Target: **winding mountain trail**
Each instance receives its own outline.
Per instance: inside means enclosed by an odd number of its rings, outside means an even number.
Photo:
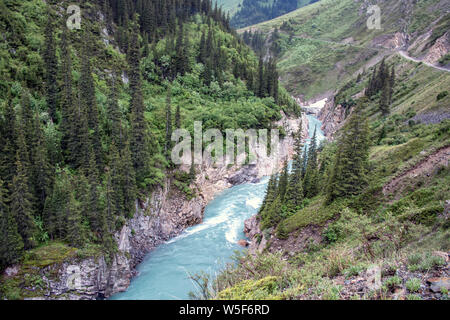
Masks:
[[[419,59],[409,56],[406,51],[402,50],[398,50],[400,51],[397,51],[402,57],[408,60],[418,63],[422,63],[426,65],[435,69],[443,71],[450,72],[450,69],[449,69],[442,67],[437,66]]]
[[[350,43],[337,42],[333,41],[312,38],[301,36],[294,36],[293,38],[315,41],[328,44],[336,45],[349,46],[357,48],[377,51],[381,51],[374,61],[375,63],[368,64],[366,67],[371,67],[379,62],[384,57],[391,54],[396,53],[400,54],[404,58],[408,60],[412,61],[416,63],[422,63],[430,67],[441,71],[450,72],[450,68],[441,67],[419,59],[409,56],[405,50],[399,49],[393,50],[384,48],[367,46],[357,45]]]

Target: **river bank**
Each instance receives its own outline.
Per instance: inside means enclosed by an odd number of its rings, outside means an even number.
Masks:
[[[189,299],[189,292],[195,292],[197,288],[189,276],[204,273],[213,278],[227,262],[231,262],[235,251],[240,251],[244,249],[238,244],[238,240],[244,238],[244,221],[256,215],[264,198],[271,172],[264,171],[267,167],[260,166],[260,173],[264,173],[265,177],[259,181],[251,180],[225,190],[215,197],[206,207],[203,222],[186,230],[179,236],[163,244],[146,257],[143,263],[138,266],[139,275],[133,279],[127,291],[113,296],[112,298],[121,300],[138,299]],[[318,139],[322,141],[324,137],[320,129],[321,124],[315,117],[308,115],[304,122],[308,129],[304,137],[307,142],[317,128]],[[289,151],[289,156],[293,155]]]

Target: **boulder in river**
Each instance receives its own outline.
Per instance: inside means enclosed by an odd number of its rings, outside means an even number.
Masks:
[[[242,239],[237,242],[240,246],[244,247],[248,247],[249,245],[248,241],[243,239]]]

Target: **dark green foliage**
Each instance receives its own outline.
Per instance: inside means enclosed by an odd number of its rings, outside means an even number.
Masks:
[[[0,50],[4,72],[0,80],[0,179],[4,180],[7,215],[2,214],[0,226],[2,234],[8,234],[11,251],[2,251],[2,264],[14,263],[21,254],[23,248],[28,249],[40,243],[57,240],[78,248],[93,244],[111,253],[116,250],[113,236],[137,210],[137,197],[147,197],[152,188],[163,184],[171,147],[170,135],[174,128],[190,128],[194,119],[203,119],[208,127],[233,128],[267,128],[272,120],[279,120],[280,104],[287,112],[294,106],[286,92],[279,93],[274,60],[263,63],[264,100],[252,94],[257,85],[257,60],[250,49],[229,29],[229,20],[219,8],[214,8],[209,0],[197,1],[182,0],[171,3],[164,1],[105,0],[80,3],[83,19],[82,30],[68,30],[65,25],[67,16],[56,14],[61,8],[54,1],[1,3],[0,28],[5,35],[5,44]],[[193,165],[183,186],[188,186],[196,178]],[[102,39],[103,28],[116,39]],[[166,83],[169,79],[174,90],[168,93]],[[99,11],[105,19],[97,19]]]
[[[380,98],[380,110],[384,116],[389,114],[389,107],[391,104],[394,91],[395,81],[395,70],[393,65],[390,72],[388,67],[385,62],[385,59],[383,59],[380,64],[378,71],[376,67],[375,67],[372,75],[369,79],[368,87],[366,88],[365,95],[370,98],[377,94],[377,93],[381,91]]]
[[[319,181],[318,180],[319,176],[318,175],[317,150],[317,141],[316,134],[317,128],[315,128],[313,136],[309,144],[308,149],[307,163],[305,169],[304,182],[303,180],[304,190],[304,194],[306,198],[311,198],[318,194]]]
[[[34,238],[36,229],[34,223],[33,196],[30,190],[29,174],[30,170],[30,165],[28,161],[28,154],[26,151],[25,139],[22,130],[19,130],[18,135],[18,148],[16,156],[16,173],[13,179],[12,186],[11,204],[10,207],[11,213],[16,220],[19,232],[23,240],[25,249],[29,249],[35,246],[36,242]]]
[[[52,193],[47,197],[43,214],[45,227],[48,232],[51,239],[57,238],[62,239],[66,238],[67,217],[68,217],[66,209],[67,204],[70,203],[71,194],[67,191],[72,189],[68,174],[64,171],[59,171],[56,175]]]
[[[52,24],[52,18],[49,10],[47,14],[47,21],[45,29],[45,50],[43,56],[45,63],[46,68],[45,72],[46,90],[46,97],[50,118],[55,122],[59,121],[57,112],[58,112],[58,96],[57,84],[58,64],[56,54],[56,46],[53,33],[54,26]]]
[[[117,93],[116,80],[115,75],[111,82],[108,103],[108,119],[106,129],[106,133],[111,139],[111,143],[116,145],[119,149],[124,147],[125,135],[125,129],[123,128],[123,124],[122,115],[120,109],[119,109]]]
[[[329,203],[338,198],[353,196],[359,194],[367,184],[368,157],[369,143],[369,132],[367,120],[362,114],[361,105],[352,115],[346,124],[343,135],[338,144],[338,148],[327,191],[327,202]]]
[[[64,212],[65,218],[67,222],[66,239],[71,246],[80,248],[83,246],[85,241],[83,233],[82,225],[81,206],[76,200],[72,191],[68,195],[68,201],[64,207]]]
[[[36,202],[36,206],[37,212],[42,212],[47,197],[50,193],[53,182],[53,173],[54,169],[51,165],[48,158],[48,154],[45,143],[44,136],[42,131],[40,119],[37,113],[32,127],[33,131],[33,137],[31,147],[31,182],[34,194],[34,198]]]
[[[120,153],[120,163],[121,177],[122,179],[121,184],[123,197],[123,201],[124,215],[129,218],[134,216],[136,199],[137,195],[136,186],[136,178],[131,155],[130,146],[128,140],[127,140],[124,147]]]
[[[80,84],[81,96],[81,104],[82,112],[84,111],[86,115],[88,124],[90,141],[94,152],[97,168],[100,173],[103,169],[103,164],[104,162],[102,148],[100,139],[101,135],[99,123],[99,114],[95,94],[95,87],[91,69],[90,54],[91,50],[90,49],[89,36],[84,45],[82,60]]]
[[[267,190],[261,207],[258,214],[261,218],[262,225],[263,229],[275,226],[281,221],[295,213],[301,206],[304,198],[302,174],[303,159],[301,155],[303,146],[301,138],[302,127],[300,126],[295,138],[295,152],[293,157],[291,173],[289,172],[287,162],[285,162],[283,170],[280,175],[273,174],[269,181]],[[280,223],[277,233],[280,238],[287,236],[284,230]]]
[[[166,103],[166,125],[165,146],[164,151],[167,161],[170,157],[170,153],[172,145],[171,136],[172,138],[172,113],[171,108],[172,110],[171,101],[171,94],[170,87],[169,87],[167,92]]]
[[[61,149],[67,162],[70,154],[69,145],[70,141],[75,139],[73,130],[75,126],[75,109],[72,84],[72,64],[70,50],[67,39],[67,30],[64,26],[61,41],[61,52],[62,60],[60,72],[63,80],[62,85],[60,102],[61,100],[61,130],[62,134],[61,145]]]
[[[138,183],[141,187],[145,185],[144,181],[149,176],[149,161],[150,157],[149,142],[149,136],[147,123],[145,120],[145,109],[142,95],[141,78],[139,63],[140,59],[138,35],[137,29],[138,25],[134,22],[134,31],[132,34],[129,46],[129,51],[127,56],[130,68],[129,72],[130,76],[131,102],[130,100],[131,116],[130,122],[131,124],[131,150],[133,157],[133,163],[136,174],[136,178]]]
[[[73,115],[71,118],[71,130],[70,134],[68,138],[68,161],[73,168],[82,168],[86,169],[89,165],[89,151],[91,148],[91,142],[89,134],[89,129],[88,124],[87,113],[82,103],[81,102],[80,93],[78,93],[76,98],[75,105],[73,109]]]
[[[0,135],[1,142],[0,149],[1,147],[0,160],[0,173],[3,180],[6,186],[8,186],[11,184],[16,171],[14,166],[17,147],[16,144],[16,115],[12,103],[8,101],[5,108],[4,115],[2,119],[0,119],[1,123],[0,130],[1,128],[1,137]]]
[[[442,92],[441,92],[437,95],[436,99],[437,101],[441,100],[447,96],[448,96],[448,91],[444,91]]]

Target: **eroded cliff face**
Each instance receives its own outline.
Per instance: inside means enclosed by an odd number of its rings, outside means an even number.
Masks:
[[[333,97],[327,100],[323,108],[318,112],[317,118],[323,123],[321,128],[325,135],[329,140],[332,140],[334,133],[340,129],[343,125],[348,115],[343,107],[339,104],[335,105]]]
[[[293,151],[293,133],[297,132],[300,122],[303,121],[303,137],[307,136],[307,117],[292,119],[282,113],[282,119],[274,124],[275,127],[282,126],[286,133],[285,138],[280,141],[278,157],[259,158],[255,163],[241,167],[236,165],[231,166],[227,165],[219,166],[213,165],[208,161],[200,168],[196,168],[197,173],[196,180],[191,186],[196,192],[196,196],[190,200],[182,193],[175,188],[170,187],[170,181],[166,181],[165,187],[161,187],[154,191],[151,196],[146,202],[137,204],[135,216],[129,220],[115,236],[118,246],[118,252],[108,257],[102,255],[83,259],[75,258],[65,262],[48,266],[39,271],[45,287],[43,296],[36,299],[89,299],[106,298],[116,293],[127,289],[131,280],[136,274],[135,268],[151,250],[166,241],[178,235],[188,227],[201,223],[206,205],[220,192],[234,185],[255,181],[262,177],[270,174],[279,169],[286,158],[291,158]],[[5,272],[14,274],[14,266]]]

